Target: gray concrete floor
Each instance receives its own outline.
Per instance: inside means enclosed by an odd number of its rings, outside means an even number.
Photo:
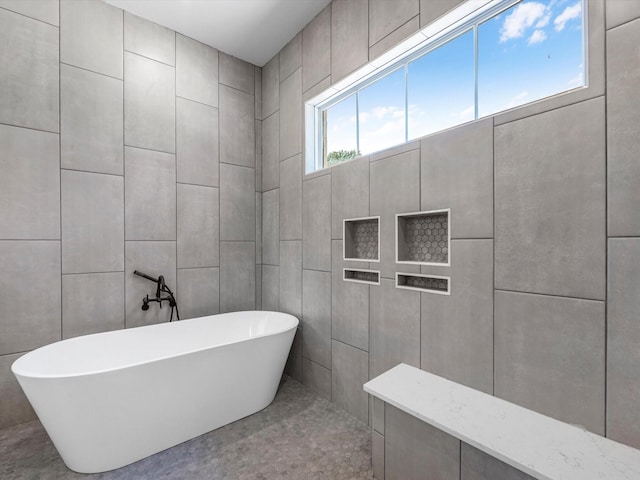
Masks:
[[[333,479],[337,480],[358,479],[372,479],[371,462],[371,437],[367,426],[292,379],[285,377],[274,401],[269,407],[251,416],[120,469],[95,475],[77,474],[67,469],[40,423],[36,421],[0,430],[0,480],[116,479],[154,480],[185,479],[193,480],[208,479]]]

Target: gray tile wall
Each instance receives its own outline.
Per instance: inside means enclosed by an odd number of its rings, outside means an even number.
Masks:
[[[638,208],[639,82],[640,8],[626,0],[589,0],[590,87],[468,124],[306,176],[300,130],[303,98],[311,97],[459,4],[462,0],[333,0],[330,13],[323,11],[265,66],[262,92],[265,148],[263,180],[270,199],[264,203],[263,246],[269,268],[263,271],[263,292],[272,307],[303,314],[300,345],[289,359],[289,370],[318,390],[318,371],[303,373],[319,364],[311,345],[331,345],[331,397],[334,402],[360,418],[368,419],[369,404],[357,398],[365,380],[402,361],[606,435],[633,446],[640,446],[640,411],[630,405],[640,394],[640,359],[635,346],[640,335],[636,244],[640,239]],[[452,254],[450,267],[399,265],[395,264],[394,215],[398,213],[451,207]],[[342,261],[342,219],[370,215],[381,215],[381,263]],[[303,288],[303,269],[331,273],[331,330],[316,328],[318,300]],[[451,296],[445,296],[394,289],[395,272],[417,272],[451,276]],[[346,267],[381,269],[381,286],[343,282],[342,269]],[[330,220],[331,258],[327,261],[327,216]],[[318,53],[318,45],[326,45],[329,34],[329,69],[325,50]],[[274,281],[280,284],[277,304]]]
[[[25,352],[51,342],[80,335],[168,321],[170,308],[141,310],[142,298],[156,292],[152,283],[131,274],[135,268],[155,276],[162,274],[177,296],[182,319],[261,306],[261,255],[262,199],[261,186],[261,69],[98,0],[1,0],[0,9],[0,243],[0,428],[29,420],[35,416],[9,369],[12,362]],[[330,386],[330,369],[312,376],[319,385]],[[278,278],[276,269],[275,281],[265,284],[268,294],[275,284],[275,303],[268,304],[277,310]],[[268,218],[278,226],[278,191],[274,189],[276,211]],[[267,260],[278,265],[278,255]]]

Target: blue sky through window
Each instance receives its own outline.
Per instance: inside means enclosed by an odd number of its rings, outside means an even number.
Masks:
[[[525,0],[478,26],[478,118],[585,85],[584,73],[584,52],[582,22],[582,0]],[[473,31],[471,30],[408,64],[408,78],[405,79],[405,67],[400,68],[358,92],[360,154],[367,154],[405,142],[405,127],[409,140],[475,119],[475,72]],[[327,151],[355,149],[356,120],[356,99],[355,94],[329,109],[327,121]],[[405,85],[407,85],[407,112],[405,117]]]
[[[540,0],[522,2],[481,25],[478,30],[478,104],[480,117],[504,110],[584,85],[583,62],[582,2],[578,0]]]

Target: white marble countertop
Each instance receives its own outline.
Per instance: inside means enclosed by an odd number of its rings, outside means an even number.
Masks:
[[[629,479],[640,480],[640,451],[589,432],[579,427],[568,424],[405,364],[400,364],[363,385],[365,391],[396,407],[510,465],[538,479],[545,480],[625,480]]]

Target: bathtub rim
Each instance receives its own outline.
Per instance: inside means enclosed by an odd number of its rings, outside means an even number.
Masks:
[[[245,311],[227,312],[191,318],[174,322],[164,322],[153,324],[83,335],[61,340],[47,344],[25,353],[12,363],[11,370],[15,378],[36,379],[62,379],[80,377],[103,374],[176,358],[182,356],[199,353],[214,348],[221,348],[226,346],[244,342],[252,341],[271,336],[275,336],[296,329],[300,325],[300,321],[296,316],[283,312],[260,310],[247,310]],[[213,345],[181,351],[173,354],[161,355],[142,361],[131,362],[125,365],[120,365],[109,368],[99,368],[89,371],[69,373],[50,373],[46,374],[20,371],[21,363],[28,361],[27,357],[36,352],[41,355],[44,349],[59,348],[60,344],[77,342],[86,337],[92,337],[100,335],[120,335],[124,332],[146,328],[177,328],[170,325],[193,320],[199,320],[211,317],[226,315],[235,315],[239,316],[245,313],[255,313],[276,314],[280,316],[288,317],[294,321],[282,328],[271,330],[269,332],[237,340],[227,341]]]

